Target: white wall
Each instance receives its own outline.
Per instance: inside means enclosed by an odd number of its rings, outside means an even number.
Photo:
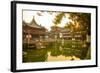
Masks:
[[[10,50],[11,52],[10,47],[10,1],[12,0],[0,0],[0,73],[11,73],[10,70]],[[33,73],[77,73],[75,72],[80,73],[88,73],[86,72],[91,73],[93,72],[98,73],[100,72],[100,67],[96,68],[88,68],[74,69],[57,70],[45,71],[38,71]],[[86,4],[91,5],[98,5],[99,7],[100,8],[100,7],[99,3],[100,5],[100,0],[33,0],[36,1],[48,1],[62,3],[77,4],[84,4],[88,5]],[[99,16],[98,21],[100,18],[100,10],[99,8],[99,13],[98,11],[99,15],[97,16]],[[100,25],[98,25],[99,30],[97,31],[100,31]],[[98,48],[98,52],[100,52],[99,47],[100,49],[100,45]],[[97,37],[100,37],[100,33],[98,34],[99,36]],[[28,73],[32,73],[34,72],[30,72]],[[100,38],[97,39],[100,40]],[[99,60],[100,62],[100,57]],[[99,22],[100,24],[100,21]],[[99,42],[100,44],[100,41]],[[100,56],[100,53],[99,54]],[[99,64],[100,66],[100,63]]]

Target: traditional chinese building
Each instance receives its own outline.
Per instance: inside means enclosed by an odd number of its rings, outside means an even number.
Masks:
[[[67,40],[71,40],[78,39],[76,40],[81,40],[82,38],[81,32],[77,32],[73,33],[70,29],[67,28],[67,29],[63,27],[52,26],[51,29],[50,33],[51,31],[51,37],[54,38],[62,38]],[[74,38],[74,39],[73,39],[73,38]]]
[[[23,31],[23,41],[28,41],[26,40],[33,41],[42,37],[43,38],[44,37],[46,33],[46,29],[42,26],[37,24],[35,20],[34,21],[34,17],[30,23],[25,23],[27,22],[23,21],[23,27],[22,25]]]

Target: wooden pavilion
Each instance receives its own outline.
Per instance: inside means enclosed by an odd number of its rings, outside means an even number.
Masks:
[[[34,21],[34,17],[30,23],[26,23],[24,20],[22,24],[24,25],[22,27],[23,31],[23,41],[25,42],[30,41],[30,42],[35,40],[39,40],[42,36],[42,40],[45,36],[46,32],[46,28],[45,28],[42,26],[37,24],[35,20]]]

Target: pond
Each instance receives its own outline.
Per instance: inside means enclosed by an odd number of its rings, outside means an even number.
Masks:
[[[46,48],[37,48],[39,49],[35,48],[30,48],[32,49],[28,48],[23,48],[23,61],[24,63],[31,62],[42,62],[57,61],[63,61],[72,60],[70,61],[77,60],[82,60],[91,59],[90,52],[90,45],[89,44],[87,45],[85,41],[85,43],[81,41],[74,41],[76,42],[68,41],[64,41],[63,45],[62,42],[54,42],[50,43],[46,46],[44,47]]]

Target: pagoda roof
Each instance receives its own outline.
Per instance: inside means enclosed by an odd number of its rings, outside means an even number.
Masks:
[[[34,18],[34,16],[32,20],[30,23],[26,23],[24,20],[23,23],[24,27],[26,25],[30,27],[36,28],[40,28],[40,29],[45,27],[42,26],[37,24]]]

